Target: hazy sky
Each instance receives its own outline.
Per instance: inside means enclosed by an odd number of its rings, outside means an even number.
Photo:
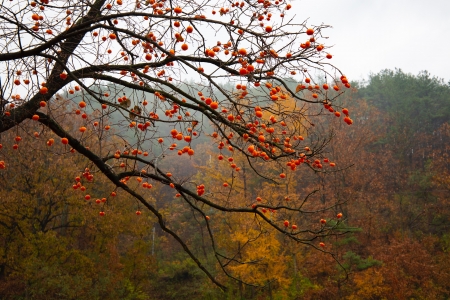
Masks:
[[[335,45],[329,52],[333,54],[334,64],[343,71],[350,80],[358,80],[364,78],[371,72],[376,73],[385,68],[393,69],[400,68],[405,72],[416,74],[422,70],[428,70],[432,75],[443,78],[446,82],[450,81],[450,0],[317,0],[313,1],[300,0],[292,2],[298,19],[310,17],[308,24],[318,25],[322,23],[334,26],[326,31],[330,38],[327,44]]]

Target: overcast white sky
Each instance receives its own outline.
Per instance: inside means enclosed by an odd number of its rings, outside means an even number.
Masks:
[[[445,79],[446,82],[450,81],[450,0],[317,0],[313,1],[299,0],[293,2],[296,15],[300,19],[310,18],[308,23],[313,25],[326,24],[334,26],[326,32],[330,38],[327,44],[335,46],[330,51],[333,55],[334,64],[344,72],[350,80],[358,80],[364,78],[371,72],[376,73],[385,68],[393,69],[400,68],[405,72],[416,74],[422,70],[427,70],[433,75]]]

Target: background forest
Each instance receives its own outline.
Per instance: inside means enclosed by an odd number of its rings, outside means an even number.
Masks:
[[[159,185],[132,180],[127,184],[134,188],[147,188],[146,197],[163,210],[168,221],[183,233],[182,237],[207,264],[207,268],[230,287],[226,294],[213,285],[186,254],[177,242],[161,231],[154,219],[136,201],[120,193],[103,199],[85,199],[80,178],[74,178],[73,170],[84,158],[74,152],[73,157],[53,155],[53,148],[38,149],[25,139],[19,152],[5,147],[1,150],[9,159],[9,168],[0,171],[0,299],[311,299],[448,299],[450,295],[450,127],[450,85],[424,71],[417,75],[406,74],[399,70],[385,70],[377,74],[372,74],[366,82],[353,82],[351,91],[345,93],[340,101],[352,112],[354,125],[348,126],[330,114],[322,118],[333,130],[333,140],[326,147],[326,151],[339,168],[337,172],[315,173],[301,168],[289,174],[285,186],[262,184],[253,171],[244,169],[229,182],[225,182],[231,171],[217,160],[218,149],[207,136],[200,138],[194,148],[196,156],[161,162],[191,181],[201,177],[209,192],[226,197],[227,185],[231,185],[240,192],[241,198],[230,201],[247,201],[250,207],[257,197],[279,194],[287,199],[310,194],[320,207],[343,199],[345,204],[334,208],[333,214],[342,213],[343,235],[325,238],[326,249],[336,256],[295,243],[269,227],[254,233],[242,217],[211,211],[209,224],[221,249],[239,253],[241,260],[258,262],[263,257],[268,264],[237,264],[230,267],[237,279],[256,284],[245,285],[225,276],[215,265],[206,236],[198,224],[206,221],[196,217],[185,203],[178,201],[173,189]],[[115,188],[99,175],[87,183],[90,193],[107,194]],[[26,132],[35,125],[30,121],[15,130]],[[67,118],[64,125],[78,127],[75,120]],[[19,133],[10,131],[1,138],[12,139]],[[51,137],[50,132],[39,132],[39,138]],[[98,214],[101,206],[106,215],[102,218]],[[72,110],[70,106],[61,105],[60,110]],[[333,215],[322,215],[323,220],[331,219]],[[89,171],[79,170],[84,175],[89,178]],[[304,222],[312,222],[306,214]]]

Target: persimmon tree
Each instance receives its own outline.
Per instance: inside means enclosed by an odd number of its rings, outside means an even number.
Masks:
[[[52,132],[56,137],[44,141],[29,133],[11,140],[0,140],[2,147],[11,147],[20,152],[22,139],[35,139],[34,143],[64,144],[64,151],[57,151],[57,155],[83,155],[89,162],[73,169],[73,176],[81,181],[94,181],[101,173],[116,187],[108,196],[87,192],[84,197],[111,197],[119,193],[130,194],[140,205],[136,215],[147,212],[155,216],[161,229],[173,237],[206,275],[219,287],[225,288],[177,232],[174,219],[170,221],[148,197],[148,190],[154,185],[170,186],[176,199],[189,207],[209,234],[210,248],[222,270],[227,274],[227,265],[238,260],[236,255],[222,253],[216,246],[207,211],[213,210],[255,218],[266,225],[254,229],[270,227],[287,238],[327,251],[320,238],[343,232],[322,224],[314,216],[337,206],[315,209],[311,195],[299,195],[289,202],[284,198],[258,202],[248,199],[225,202],[209,191],[224,182],[204,182],[171,172],[170,163],[180,156],[198,156],[193,146],[196,140],[208,137],[221,153],[218,157],[222,164],[228,164],[233,177],[245,168],[248,176],[256,176],[271,184],[282,184],[298,168],[310,168],[312,173],[336,171],[335,163],[323,161],[323,149],[330,141],[331,134],[319,135],[313,132],[317,117],[326,114],[331,118],[340,117],[349,125],[353,122],[347,109],[340,108],[335,101],[343,88],[351,86],[341,71],[331,64],[332,55],[326,43],[327,25],[297,23],[293,13],[295,5],[282,0],[274,1],[262,0],[235,2],[155,1],[103,0],[77,1],[4,1],[0,8],[0,59],[2,103],[0,114],[0,133],[18,129],[25,120],[30,119],[38,123],[42,131]],[[56,110],[64,96],[78,106],[63,113]],[[85,125],[75,128],[63,124],[67,118],[79,118]],[[0,151],[0,169],[7,169],[9,157]],[[241,166],[232,161],[233,152],[243,157]],[[99,212],[100,217],[108,217],[106,200]],[[269,217],[265,211],[278,212]]]

